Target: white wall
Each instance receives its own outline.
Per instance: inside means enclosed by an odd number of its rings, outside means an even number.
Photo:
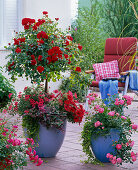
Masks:
[[[68,28],[71,23],[71,0],[23,0],[24,17],[28,17],[37,19],[42,17],[42,12],[44,11],[48,11],[49,16],[53,21],[55,18],[59,18],[59,27],[63,29],[64,29]]]

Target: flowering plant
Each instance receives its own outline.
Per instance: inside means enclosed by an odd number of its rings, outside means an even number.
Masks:
[[[55,22],[48,18],[48,12],[44,11],[43,14],[43,18],[37,20],[29,18],[23,18],[22,23],[24,27],[24,32],[17,33],[16,37],[14,38],[14,42],[7,47],[6,48],[12,52],[7,56],[9,60],[6,67],[8,72],[11,76],[12,80],[16,81],[16,76],[22,76],[25,74],[26,78],[30,78],[31,82],[35,82],[39,84],[45,80],[50,81],[51,78],[54,82],[55,81],[61,77],[60,72],[63,72],[78,62],[79,58],[79,51],[82,50],[82,46],[78,44],[72,42],[73,38],[67,33],[63,33],[60,29],[57,28],[59,18],[55,18]]]
[[[134,143],[131,139],[132,132],[137,130],[137,125],[132,122],[129,117],[130,116],[125,116],[122,112],[123,108],[124,108],[131,104],[132,98],[126,95],[124,95],[121,100],[118,96],[114,96],[115,100],[113,98],[109,98],[109,105],[107,106],[102,102],[100,100],[97,96],[97,94],[92,93],[87,96],[89,100],[88,102],[91,109],[91,111],[86,117],[86,119],[82,133],[82,140],[83,151],[87,154],[88,158],[88,162],[89,161],[93,163],[95,162],[99,163],[95,158],[90,148],[91,146],[91,138],[94,134],[95,138],[102,135],[103,136],[107,134],[109,134],[110,130],[113,128],[117,129],[120,133],[119,136],[120,136],[118,141],[113,141],[112,146],[110,147],[114,147],[116,151],[116,154],[111,153],[107,153],[106,157],[110,159],[108,160],[112,162],[111,163],[120,165],[123,162],[128,162],[132,163],[136,160],[137,154],[132,151],[132,146],[133,148]]]
[[[23,127],[27,128],[29,137],[33,137],[35,140],[35,138],[38,134],[39,130],[39,122],[43,124],[48,128],[53,126],[59,129],[61,129],[64,123],[65,118],[66,119],[70,122],[74,123],[76,122],[81,123],[83,116],[85,112],[82,105],[78,104],[77,99],[77,95],[73,95],[71,91],[67,92],[69,93],[62,93],[57,91],[59,90],[55,90],[54,93],[48,94],[44,92],[43,85],[39,85],[41,86],[33,87],[25,87],[24,92],[22,93],[20,92],[17,100],[12,102],[9,106],[8,109],[8,113],[14,114],[18,113],[19,115],[23,117]]]
[[[9,119],[6,118],[1,116],[0,119],[0,169],[2,170],[7,169],[14,170],[22,167],[27,165],[27,155],[29,155],[30,161],[35,163],[37,167],[41,165],[43,161],[36,154],[36,150],[32,151],[32,149],[34,142],[32,138],[26,138],[28,139],[24,142],[17,138],[17,136],[18,126],[15,124],[9,124]]]

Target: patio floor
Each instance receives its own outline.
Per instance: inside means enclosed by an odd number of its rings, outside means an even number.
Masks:
[[[87,164],[80,162],[86,159],[86,157],[84,153],[82,152],[82,148],[80,139],[80,135],[82,128],[83,122],[80,126],[75,124],[68,123],[67,126],[66,135],[62,146],[60,150],[54,158],[47,158],[42,160],[44,160],[43,164],[39,167],[37,167],[33,164],[32,163],[28,163],[28,166],[23,168],[26,170],[51,170],[97,170],[123,170],[127,169],[132,170],[137,170],[138,168],[138,160],[132,164],[123,164],[122,166],[118,167],[115,166],[117,165],[113,165],[110,163],[106,163],[105,162],[104,167],[98,166],[100,165]],[[126,110],[125,114],[130,114],[130,116],[135,123],[138,124],[138,102],[133,102],[131,106],[130,105],[128,110]],[[133,148],[134,152],[138,152],[138,135],[135,133],[132,138],[135,142],[135,144]],[[134,94],[129,94],[132,95]]]

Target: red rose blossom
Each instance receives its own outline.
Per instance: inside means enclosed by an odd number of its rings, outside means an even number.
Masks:
[[[60,20],[58,19],[60,18],[55,18],[56,21]]]
[[[31,65],[36,65],[37,63],[35,59],[33,60],[31,60]]]
[[[75,71],[80,72],[81,72],[81,68],[80,67],[76,67]]]
[[[38,61],[42,61],[42,57],[44,56],[40,55],[38,57]]]
[[[37,69],[38,72],[40,73],[44,71],[44,67],[42,66],[38,66]]]
[[[21,53],[21,49],[19,47],[14,51],[17,53]]]
[[[43,11],[43,14],[46,15],[49,13],[47,11]]]
[[[73,38],[71,36],[67,36],[67,39],[71,40],[72,42],[73,40]]]

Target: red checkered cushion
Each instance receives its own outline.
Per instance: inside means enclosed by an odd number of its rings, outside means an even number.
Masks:
[[[103,79],[110,78],[118,78],[120,77],[119,73],[118,62],[117,60],[113,60],[113,61],[102,63],[93,64],[93,67],[95,71],[96,77],[96,81],[99,81]]]

